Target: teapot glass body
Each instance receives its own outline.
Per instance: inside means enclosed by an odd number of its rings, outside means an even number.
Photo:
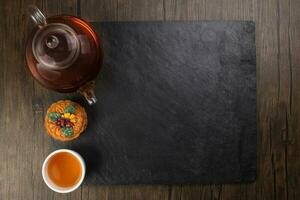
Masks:
[[[99,38],[91,25],[87,22],[75,16],[61,15],[45,18],[43,14],[35,7],[29,7],[30,16],[37,25],[29,36],[26,47],[26,58],[27,64],[34,78],[45,87],[60,92],[73,92],[78,91],[85,96],[90,105],[96,102],[96,98],[94,94],[94,81],[101,68],[103,56]]]

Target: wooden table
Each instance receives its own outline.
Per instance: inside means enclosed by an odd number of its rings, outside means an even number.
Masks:
[[[40,0],[36,1],[12,0],[0,0],[0,7],[0,148],[0,200],[33,199],[85,199],[183,199],[187,200],[194,199],[300,199],[300,194],[300,83],[300,0],[147,0],[99,0]],[[43,182],[41,175],[41,165],[43,160],[49,152],[48,142],[49,138],[45,133],[43,126],[43,118],[48,105],[44,105],[41,100],[50,98],[53,92],[46,90],[33,80],[25,65],[24,52],[24,45],[29,32],[32,27],[26,14],[26,8],[27,4],[37,4],[48,16],[62,13],[78,15],[90,21],[181,20],[254,20],[256,24],[257,68],[257,97],[258,143],[258,174],[257,181],[251,184],[215,185],[174,185],[164,186],[158,185],[136,186],[91,186],[85,185],[71,194],[63,195],[52,192]]]

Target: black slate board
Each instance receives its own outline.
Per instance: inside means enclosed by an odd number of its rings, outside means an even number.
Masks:
[[[74,142],[64,143],[52,142],[54,148],[65,147],[77,150],[83,155],[87,162],[88,174],[86,183],[102,184],[205,183],[219,183],[253,181],[256,175],[256,67],[255,44],[255,26],[253,22],[245,21],[229,22],[106,22],[93,24],[101,37],[105,55],[103,68],[97,82],[97,95],[100,101],[92,107],[86,106],[88,112],[89,122],[87,132]]]

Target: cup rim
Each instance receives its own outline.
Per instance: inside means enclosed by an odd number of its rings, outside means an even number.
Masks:
[[[60,193],[69,193],[75,190],[81,185],[83,181],[85,176],[86,168],[85,162],[81,155],[78,153],[72,150],[68,149],[58,149],[49,154],[44,161],[42,167],[42,176],[44,181],[49,188],[54,191]],[[61,189],[54,187],[53,188],[54,183],[50,183],[47,173],[47,169],[46,168],[49,161],[53,156],[62,152],[66,152],[71,154],[77,158],[80,163],[82,169],[82,173],[79,181],[73,186],[69,187],[66,189]]]

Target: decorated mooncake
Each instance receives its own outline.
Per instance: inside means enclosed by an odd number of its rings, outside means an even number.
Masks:
[[[47,129],[47,133],[57,140],[63,141],[67,141],[72,140],[76,138],[86,129],[87,123],[87,115],[84,108],[77,103],[73,102],[69,100],[61,100],[54,103],[48,108],[47,113],[45,117],[45,128]]]

